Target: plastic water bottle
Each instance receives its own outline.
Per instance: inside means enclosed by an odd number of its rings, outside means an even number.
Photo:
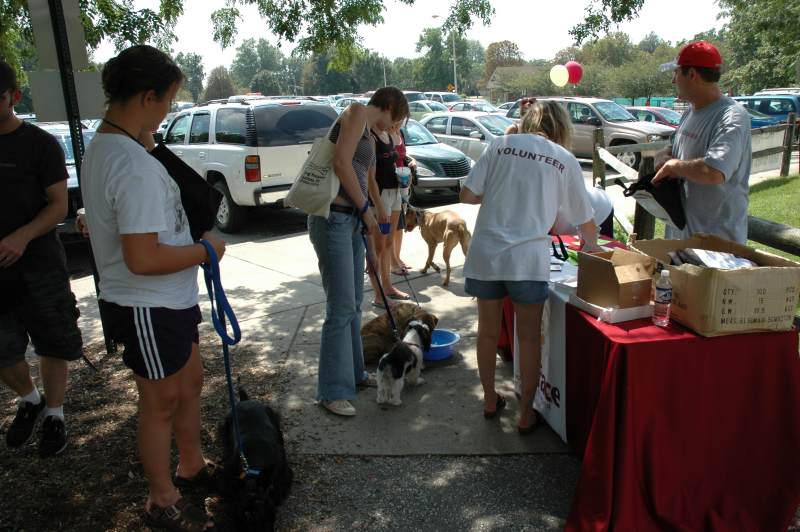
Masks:
[[[658,326],[665,327],[669,325],[670,308],[672,297],[672,287],[669,275],[669,270],[663,269],[655,287],[655,294],[653,316],[653,323]]]

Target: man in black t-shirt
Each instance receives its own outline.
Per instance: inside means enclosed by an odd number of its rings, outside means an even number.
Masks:
[[[0,219],[0,380],[19,396],[18,411],[6,434],[7,445],[12,448],[20,447],[31,439],[40,420],[44,419],[39,447],[40,456],[50,456],[62,452],[67,445],[63,406],[67,383],[68,361],[76,360],[82,356],[82,338],[77,325],[78,311],[75,298],[71,291],[64,250],[55,229],[67,214],[67,176],[64,153],[55,138],[39,128],[19,120],[13,109],[21,97],[14,70],[4,61],[0,59],[0,197],[3,201]],[[30,339],[40,360],[40,372],[45,394],[41,395],[33,381],[24,355]]]

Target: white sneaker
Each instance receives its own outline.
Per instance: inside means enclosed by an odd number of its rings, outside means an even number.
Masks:
[[[333,401],[322,401],[321,404],[324,408],[337,415],[344,416],[356,416],[356,410],[349,401],[345,400],[335,400]]]

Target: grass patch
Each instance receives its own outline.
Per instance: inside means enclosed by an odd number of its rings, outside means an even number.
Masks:
[[[798,209],[798,198],[800,198],[800,175],[795,174],[787,177],[765,181],[751,187],[750,194],[749,214],[761,218],[795,227],[800,227],[800,209]],[[747,245],[773,253],[800,262],[800,257],[748,240]]]

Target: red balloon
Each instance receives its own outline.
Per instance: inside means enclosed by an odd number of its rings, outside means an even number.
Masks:
[[[583,73],[583,69],[581,64],[575,61],[570,61],[565,64],[569,74],[568,82],[572,84],[577,84],[581,80]]]

